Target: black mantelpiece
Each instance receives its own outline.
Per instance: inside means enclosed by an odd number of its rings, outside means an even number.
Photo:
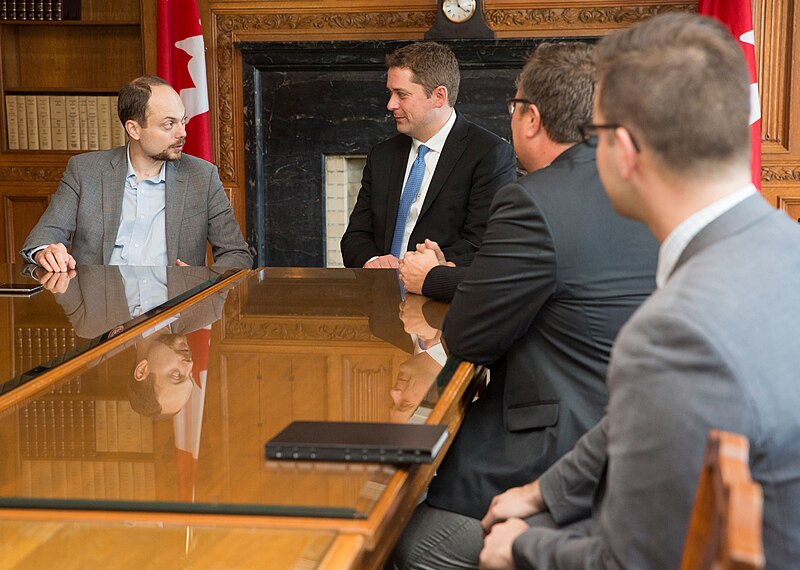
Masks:
[[[247,239],[258,253],[257,265],[311,267],[325,265],[323,176],[324,156],[330,154],[366,154],[372,145],[396,133],[394,122],[387,110],[385,56],[408,41],[336,41],[332,42],[241,42],[236,44],[243,57],[243,83],[246,177]],[[457,40],[444,42],[453,49],[460,62],[462,78],[456,108],[469,119],[505,138],[511,139],[505,99],[515,92],[514,81],[527,56],[542,40],[534,39],[488,40]]]

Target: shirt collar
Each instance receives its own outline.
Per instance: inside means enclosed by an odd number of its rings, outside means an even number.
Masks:
[[[414,155],[416,155],[418,151],[418,147],[423,144],[431,150],[436,152],[441,153],[447,138],[456,120],[456,113],[454,109],[451,109],[451,113],[449,118],[439,131],[430,138],[427,142],[423,143],[416,139],[412,139],[412,150]]]
[[[126,179],[130,179],[133,175],[133,180],[132,180],[134,187],[136,180],[136,174],[131,162],[130,155],[130,147],[128,143],[126,146],[127,170]],[[147,179],[151,182],[156,183],[161,183],[165,182],[165,175],[166,161],[163,161],[159,174],[149,179]]]
[[[753,194],[757,191],[754,184],[750,183],[745,186],[703,208],[686,219],[673,230],[660,246],[656,278],[656,285],[659,289],[664,286],[684,250],[695,236],[708,225],[723,214]]]

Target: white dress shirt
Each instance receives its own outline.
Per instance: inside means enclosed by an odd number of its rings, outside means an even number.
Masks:
[[[401,247],[401,251],[405,252],[408,248],[408,241],[417,221],[439,159],[447,138],[456,120],[456,112],[451,109],[451,114],[447,121],[440,130],[424,143],[416,139],[412,139],[412,146],[410,150],[402,186],[404,188],[409,177],[413,163],[417,157],[419,146],[423,144],[430,149],[424,157],[425,165],[425,171],[419,191],[409,210]]]

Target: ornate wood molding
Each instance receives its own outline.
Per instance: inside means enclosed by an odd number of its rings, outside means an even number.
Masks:
[[[18,181],[31,182],[59,182],[64,172],[64,167],[37,167],[33,166],[27,167],[18,167],[12,166],[10,167],[0,167],[0,180],[16,182]]]
[[[800,182],[800,168],[780,167],[762,167],[761,172],[761,178],[762,182]]]
[[[257,319],[252,320],[245,318],[241,320],[228,320],[225,325],[225,340],[245,340],[250,339],[269,340],[318,341],[322,340],[330,342],[343,341],[349,342],[356,341],[377,341],[381,340],[372,335],[366,322],[362,325],[352,324],[332,324],[328,321],[316,323],[286,322],[277,322],[273,320]]]
[[[660,6],[637,6],[631,7],[619,6],[584,8],[547,8],[504,10],[486,10],[485,17],[490,26],[496,29],[511,28],[521,30],[528,30],[543,27],[550,29],[557,29],[573,27],[577,24],[584,26],[606,27],[610,25],[630,25],[655,15],[674,11],[696,12],[697,8],[697,2],[687,4]]]

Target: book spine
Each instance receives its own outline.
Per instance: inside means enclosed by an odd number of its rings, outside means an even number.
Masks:
[[[25,98],[26,103],[25,107],[26,111],[26,121],[28,140],[28,148],[31,150],[39,150],[38,122],[37,115],[37,97],[34,95],[26,95]]]
[[[112,96],[110,100],[111,102],[111,109],[112,139],[112,147],[124,146],[126,143],[126,134],[123,125],[119,119],[118,110],[118,96]]]
[[[99,150],[99,126],[98,121],[97,98],[96,96],[87,96],[87,114],[88,136],[88,146],[89,150]]]
[[[53,20],[64,20],[63,5],[63,0],[52,0],[52,4]]]
[[[42,150],[52,150],[52,133],[51,126],[50,105],[49,96],[43,95],[36,96],[37,106],[38,133],[39,137],[39,148]]]
[[[0,0],[0,20],[4,20],[8,19],[7,14],[7,1],[5,0]]]
[[[27,12],[26,0],[16,0],[16,19],[21,20],[25,20]]]
[[[26,150],[29,148],[28,143],[26,109],[25,96],[18,95],[16,96],[17,104],[17,114],[18,126],[19,148],[22,150]]]
[[[72,96],[66,96],[65,101],[67,128],[67,150],[77,151],[81,149],[80,132],[80,120],[78,96],[70,95]]]
[[[100,150],[106,150],[112,148],[112,140],[110,114],[110,97],[106,96],[97,96],[97,110],[98,132],[98,142]]]
[[[6,107],[6,122],[8,141],[8,150],[19,150],[19,136],[18,127],[17,104],[17,99],[15,95],[7,95],[5,99]]]
[[[44,20],[53,20],[53,0],[44,0],[44,5],[43,14]]]
[[[88,141],[88,119],[87,96],[83,95],[78,96],[79,108],[80,143],[80,150],[89,150]]]
[[[34,0],[34,15],[36,20],[44,20],[44,0]]]
[[[50,107],[52,138],[52,146],[53,150],[67,150],[68,146],[67,141],[67,126],[66,103],[66,97],[62,95],[50,97]]]

